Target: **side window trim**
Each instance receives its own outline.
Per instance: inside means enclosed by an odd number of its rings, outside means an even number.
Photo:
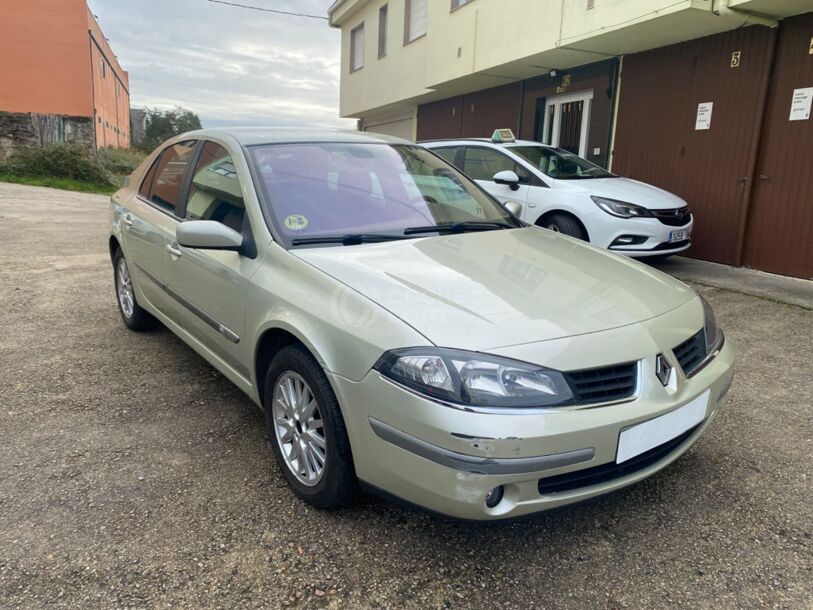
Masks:
[[[149,200],[155,180],[158,164],[164,152],[165,148],[155,157],[148,170],[145,174],[139,186],[137,193],[138,196],[143,199],[142,190],[149,179],[149,183],[147,186],[146,195],[146,199]]]
[[[200,158],[204,145],[204,140],[200,139],[197,141],[184,175],[179,192],[179,199],[173,215],[181,222],[184,220],[187,206],[189,193],[195,169]]]

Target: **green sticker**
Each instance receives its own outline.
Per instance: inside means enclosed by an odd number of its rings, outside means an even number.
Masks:
[[[285,218],[284,223],[287,228],[291,230],[303,230],[307,227],[309,223],[307,218],[301,215],[290,215]]]

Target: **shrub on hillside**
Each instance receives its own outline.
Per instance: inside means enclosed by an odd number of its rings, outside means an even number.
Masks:
[[[96,158],[101,167],[114,176],[120,178],[119,183],[135,169],[143,161],[146,156],[144,152],[131,148],[114,148],[102,148],[96,151]]]
[[[60,144],[39,148],[28,148],[17,151],[0,164],[0,173],[22,176],[58,178],[66,178],[101,185],[116,185],[116,178],[98,161],[93,152],[82,146],[74,144]]]

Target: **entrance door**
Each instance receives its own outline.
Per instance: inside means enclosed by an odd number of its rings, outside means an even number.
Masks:
[[[804,110],[791,113],[795,93],[797,100],[809,94],[805,90],[813,87],[813,54],[808,50],[813,29],[813,12],[784,20],[781,24],[754,181],[742,262],[747,266],[782,274],[813,278],[813,171],[813,116],[806,117]]]
[[[586,91],[570,94],[564,94],[548,98],[545,103],[545,109],[542,115],[543,124],[541,129],[543,143],[558,147],[585,158],[587,148],[590,109],[594,91]]]

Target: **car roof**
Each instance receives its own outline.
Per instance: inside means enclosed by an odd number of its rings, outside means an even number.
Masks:
[[[401,144],[413,144],[406,140],[384,135],[350,130],[310,128],[306,127],[234,127],[232,128],[208,128],[190,132],[183,135],[204,138],[209,136],[216,137],[230,136],[236,140],[242,145],[248,146],[265,144],[323,142],[348,143]]]
[[[482,143],[497,147],[502,147],[509,148],[519,146],[539,146],[547,148],[556,148],[550,145],[543,144],[537,141],[527,140],[518,140],[511,142],[501,142],[497,143],[488,138],[457,138],[455,139],[441,139],[420,141],[419,144],[431,147],[445,145],[463,145],[467,143]]]

